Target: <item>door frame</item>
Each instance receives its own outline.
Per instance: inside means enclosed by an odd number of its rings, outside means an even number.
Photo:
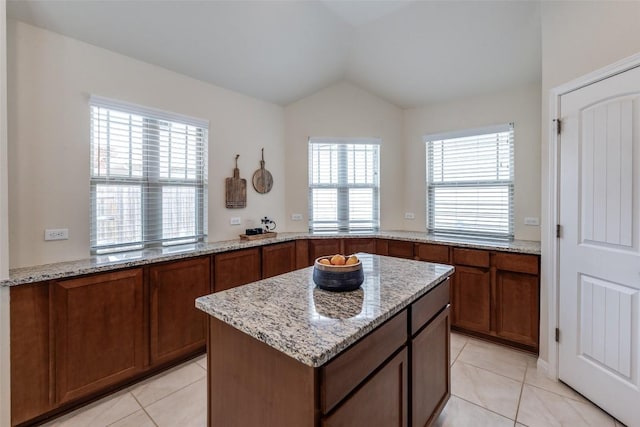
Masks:
[[[559,346],[555,339],[555,329],[559,327],[559,251],[559,241],[556,237],[556,224],[559,224],[559,190],[560,186],[559,175],[560,170],[559,153],[559,144],[560,136],[557,132],[557,120],[559,117],[561,96],[595,83],[640,66],[640,52],[551,89],[549,93],[549,127],[547,153],[548,170],[547,181],[548,204],[546,212],[543,212],[546,228],[542,235],[541,277],[546,285],[547,292],[548,322],[547,332],[548,360],[538,359],[538,367],[547,371],[547,376],[558,380],[559,360]]]

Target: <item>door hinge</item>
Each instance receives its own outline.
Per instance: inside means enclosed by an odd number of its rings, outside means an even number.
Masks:
[[[562,123],[561,119],[554,119],[553,121],[555,122],[556,126],[557,135],[561,135]]]
[[[555,342],[558,342],[559,343],[560,332],[559,328],[555,328]]]
[[[556,226],[556,238],[561,238],[561,226],[562,225],[558,224]]]

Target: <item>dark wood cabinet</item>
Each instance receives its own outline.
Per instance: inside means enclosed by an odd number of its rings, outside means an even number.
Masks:
[[[320,392],[320,408],[323,414],[327,414],[361,383],[387,360],[395,352],[407,343],[407,312],[403,311],[382,325],[344,352],[329,362],[320,369],[320,380],[323,385]]]
[[[13,426],[29,420],[48,411],[52,406],[50,395],[52,385],[50,377],[49,303],[49,282],[39,283],[10,287],[10,316],[11,320],[10,341],[11,387],[11,422]]]
[[[371,238],[343,238],[344,255],[350,255],[359,252],[369,253],[372,254],[376,253],[376,243],[375,239]]]
[[[209,425],[316,426],[334,427],[407,426],[413,413],[415,426],[426,426],[437,418],[450,396],[449,333],[449,280],[435,286],[419,299],[373,330],[320,367],[313,367],[303,364],[243,332],[213,317],[209,318],[209,341],[217,343],[224,351],[213,351],[209,347],[208,372]],[[417,420],[426,420],[422,425]]]
[[[309,261],[311,265],[317,258],[322,256],[333,255],[342,253],[341,239],[337,238],[328,238],[326,239],[309,239],[308,243],[309,247]]]
[[[472,331],[485,333],[489,333],[491,329],[491,276],[488,268],[474,267],[455,265],[456,270],[452,282],[453,325]]]
[[[449,247],[444,245],[416,243],[414,249],[415,259],[423,261],[438,263],[449,263]]]
[[[412,401],[412,427],[423,427],[432,424],[437,416],[445,406],[451,394],[450,385],[449,355],[450,351],[450,310],[448,305],[423,329],[412,338],[412,391],[411,395]]]
[[[139,268],[55,282],[53,289],[52,307],[54,323],[53,328],[55,347],[55,402],[62,403],[86,396],[119,383],[138,374],[144,369],[147,354],[145,345],[143,295],[143,270]]]
[[[390,256],[409,259],[414,259],[414,243],[410,242],[395,240],[388,240],[388,255]]]
[[[180,361],[204,349],[206,316],[194,307],[194,300],[201,295],[230,288],[311,265],[318,256],[342,253],[366,252],[427,261],[454,264],[457,270],[451,280],[451,326],[458,330],[537,352],[539,335],[539,256],[379,238],[327,238],[305,239],[150,265],[141,268],[117,270],[76,278],[15,286],[10,289],[11,394],[12,424],[29,423],[42,416],[66,409]]]
[[[206,256],[182,261],[177,261],[149,267],[150,309],[150,360],[153,365],[172,361],[191,354],[204,350],[206,343],[206,315],[195,307],[194,300],[199,297],[210,293],[210,257]]]
[[[388,240],[384,239],[376,239],[375,246],[375,253],[378,255],[388,256],[389,255],[388,246]]]
[[[539,293],[538,258],[534,256],[511,254],[497,254],[496,259],[495,302],[495,331],[498,337],[534,348],[538,347],[539,333]]]
[[[366,427],[370,426],[403,427],[408,425],[408,352],[406,346],[394,357],[389,361],[374,375],[369,379],[351,396],[345,401],[333,412],[329,416],[323,417],[321,424],[324,427]]]
[[[262,247],[262,279],[278,275],[295,270],[296,268],[296,247],[295,242],[289,242],[285,243],[275,244]]]
[[[455,266],[456,270],[452,280],[452,325],[456,329],[476,334],[534,352],[538,352],[539,342],[539,256],[533,255],[488,251],[472,249],[452,248],[452,262]]]
[[[214,268],[214,291],[217,292],[259,280],[261,279],[261,263],[260,248],[251,248],[223,253],[215,255],[214,260],[215,267]]]
[[[312,265],[313,260],[309,260],[309,245],[308,240],[304,239],[295,241],[296,253],[296,269],[304,268]]]
[[[412,376],[411,393],[412,407],[411,426],[422,427],[432,424],[446,404],[450,396],[450,371],[449,367],[450,339],[450,307],[449,303],[450,287],[450,280],[447,280],[426,294],[411,305],[411,368]]]

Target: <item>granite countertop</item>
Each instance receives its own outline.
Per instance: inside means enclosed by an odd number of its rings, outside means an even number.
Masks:
[[[151,249],[95,256],[81,260],[64,262],[12,269],[10,270],[8,279],[0,280],[0,286],[12,286],[54,279],[64,278],[150,264],[160,262],[182,259],[201,255],[205,255],[302,239],[343,238],[380,238],[425,243],[452,245],[463,247],[540,255],[540,242],[516,240],[512,241],[503,241],[468,239],[434,236],[424,232],[394,231],[382,231],[377,233],[357,234],[340,233],[336,234],[324,234],[294,233],[290,232],[280,233],[274,238],[249,241],[233,240],[217,242],[193,244],[174,247]]]
[[[197,308],[297,360],[311,367],[321,366],[424,294],[454,272],[452,266],[367,254],[358,254],[363,264],[365,280],[360,289],[352,292],[340,293],[329,292],[316,288],[312,278],[313,266],[199,298],[195,301]]]

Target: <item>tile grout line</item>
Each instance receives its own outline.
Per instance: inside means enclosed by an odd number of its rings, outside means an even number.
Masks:
[[[451,367],[454,365],[460,356],[462,352],[466,346],[468,342],[468,339],[462,346],[456,356],[454,360],[452,362],[451,360],[450,367]]]
[[[492,413],[501,417],[508,420],[516,422],[515,420],[510,418],[491,409],[482,406],[457,395],[452,394],[452,396],[454,396],[459,399],[464,401],[481,409]]]
[[[568,397],[535,385],[527,383],[527,386],[535,388],[544,392],[550,393],[558,397],[563,399],[567,399],[582,405],[587,405],[592,407],[598,410],[609,417],[614,421],[614,427],[615,425],[616,419],[609,413],[594,403],[589,400],[585,398],[586,401],[581,401]]]
[[[520,406],[522,402],[522,397],[526,379],[529,368],[529,364],[527,363],[525,370],[524,376],[521,384],[521,388],[520,393],[518,399],[517,410],[516,408],[515,423],[517,423],[518,421],[518,417],[520,410]]]
[[[459,362],[466,365],[471,366],[477,369],[480,369],[487,372],[497,375],[515,382],[519,382],[524,383],[524,379],[526,376],[526,367],[525,370],[525,376],[523,376],[523,380],[517,380],[513,378],[499,373],[487,368],[475,365],[475,364],[467,362],[467,361],[460,360]],[[458,361],[457,359],[456,362]]]
[[[138,412],[139,408],[133,412],[125,415],[108,424],[107,427],[112,425],[120,421],[137,412]],[[118,400],[123,397],[127,394],[130,394],[131,396],[141,409],[143,409],[139,402],[135,398],[131,392],[127,390],[126,393],[122,393],[122,395],[118,397]],[[84,411],[77,413],[80,414],[86,411]],[[113,408],[113,406],[109,408],[109,410]],[[84,409],[84,407],[83,407],[79,409]],[[101,401],[97,401],[96,403],[100,402]],[[108,398],[109,396],[105,397]],[[113,395],[110,396],[113,397]]]
[[[145,406],[140,405],[146,410],[146,408],[155,404],[168,397],[173,395],[186,388],[193,385],[199,381],[206,379],[206,375],[205,377],[196,379],[196,380],[185,385],[162,397],[152,402]]]
[[[133,397],[140,406],[149,419],[150,419],[154,426],[158,427],[158,425],[155,420],[147,411],[145,407],[141,404],[133,393],[131,393]]]

